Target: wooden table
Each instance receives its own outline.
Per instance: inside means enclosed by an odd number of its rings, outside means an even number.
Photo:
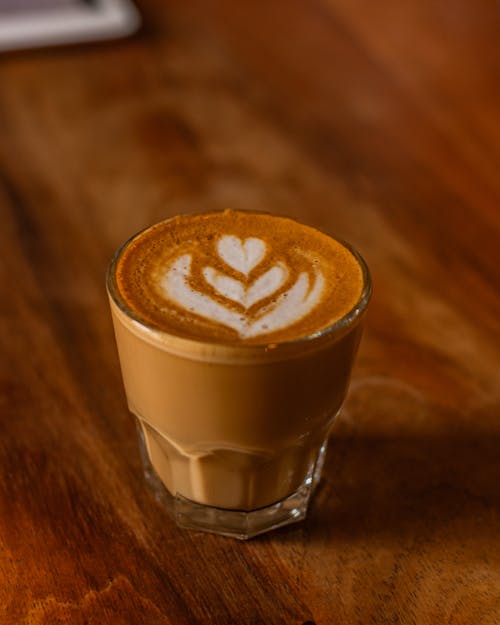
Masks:
[[[500,12],[497,3],[346,0],[287,0],[264,2],[144,0],[144,31],[127,41],[11,54],[0,57],[0,342],[0,623],[33,625],[336,624],[498,624],[500,620],[499,498],[500,160]],[[137,230],[171,214],[228,207],[269,210],[299,218],[348,239],[362,251],[373,271],[375,290],[349,398],[333,432],[324,478],[306,522],[245,543],[177,529],[144,486],[133,423],[126,408],[104,287],[104,270],[115,247]]]

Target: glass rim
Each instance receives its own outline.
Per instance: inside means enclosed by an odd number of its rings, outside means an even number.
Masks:
[[[201,346],[208,348],[228,350],[235,349],[251,354],[268,352],[270,344],[276,348],[291,348],[322,343],[330,338],[341,337],[348,328],[355,325],[363,316],[372,295],[372,283],[370,271],[363,257],[352,245],[344,240],[316,228],[320,232],[342,245],[352,253],[362,270],[363,286],[360,296],[355,305],[344,315],[331,324],[307,335],[283,341],[270,341],[263,343],[226,342],[186,336],[180,333],[170,332],[147,320],[127,305],[122,297],[116,281],[116,269],[122,254],[134,240],[150,229],[160,224],[170,221],[175,217],[170,217],[145,227],[128,238],[114,253],[108,265],[106,273],[106,284],[108,292],[115,304],[122,313],[146,331],[149,336],[156,335],[160,339],[178,340],[186,344]],[[296,219],[290,218],[299,223]]]

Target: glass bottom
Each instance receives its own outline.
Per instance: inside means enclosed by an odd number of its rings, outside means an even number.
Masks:
[[[177,493],[174,495],[170,493],[158,476],[149,459],[141,425],[136,420],[140,451],[146,481],[157,501],[163,505],[179,527],[194,530],[210,532],[243,540],[249,539],[271,530],[301,521],[305,518],[310,498],[320,479],[326,453],[327,441],[322,444],[315,462],[311,467],[306,477],[297,490],[285,498],[268,506],[249,511],[223,509],[194,502]]]

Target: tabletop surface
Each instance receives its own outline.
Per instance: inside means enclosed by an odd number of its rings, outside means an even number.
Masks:
[[[0,429],[0,623],[33,625],[334,624],[498,624],[500,620],[499,496],[500,330],[500,106],[499,4],[492,2],[441,2],[346,0],[276,0],[265,2],[143,0],[143,31],[128,40],[1,55],[0,60]],[[348,399],[333,429],[323,479],[305,522],[247,542],[178,529],[144,486],[133,421],[127,411],[104,287],[105,268],[115,248],[137,230],[173,214],[227,207],[266,210],[298,218],[352,242],[365,256],[373,275],[374,293]]]

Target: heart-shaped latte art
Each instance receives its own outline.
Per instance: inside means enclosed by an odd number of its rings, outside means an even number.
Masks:
[[[195,289],[190,284],[192,255],[188,253],[180,256],[171,264],[162,281],[162,287],[169,298],[183,308],[212,321],[233,328],[241,338],[249,338],[279,330],[296,322],[306,315],[319,303],[324,284],[323,274],[316,268],[311,267],[311,274],[303,271],[298,274],[294,284],[284,292],[278,293],[289,277],[289,268],[281,261],[247,284],[209,266],[202,268],[202,274],[205,280],[227,303],[215,300],[212,294]],[[217,252],[222,260],[233,269],[246,276],[265,258],[266,246],[262,240],[252,237],[242,240],[232,235],[224,235],[218,241],[216,246]],[[270,303],[266,303],[254,313],[250,314],[250,309],[259,302],[274,295],[275,299]],[[230,307],[228,300],[238,303],[245,309],[243,313]]]
[[[225,275],[211,267],[205,267],[202,272],[205,279],[218,293],[224,297],[240,304],[247,309],[259,301],[275,293],[284,283],[289,275],[286,266],[280,262],[274,266],[259,277],[251,284],[247,287],[240,281]]]
[[[263,260],[266,253],[266,245],[262,240],[252,237],[242,240],[233,235],[224,235],[217,241],[217,251],[220,257],[227,265],[246,276]]]

